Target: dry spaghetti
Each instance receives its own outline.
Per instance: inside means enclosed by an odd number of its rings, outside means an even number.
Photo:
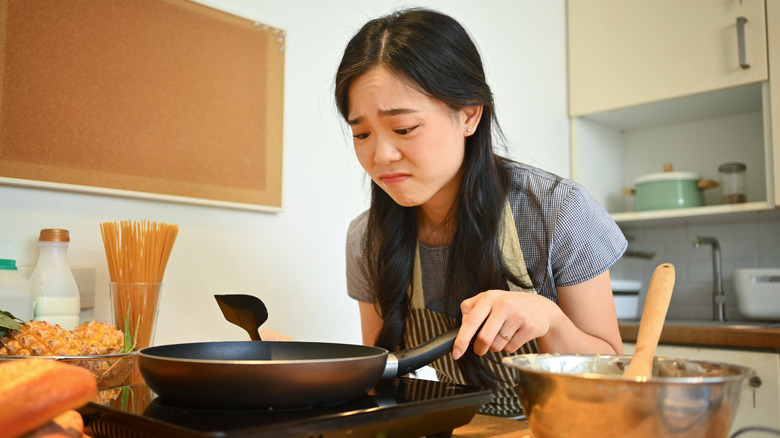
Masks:
[[[178,226],[169,224],[146,221],[139,222],[126,220],[119,222],[105,222],[100,224],[105,249],[107,256],[110,278],[112,282],[136,282],[157,283],[162,282],[163,275],[175,240],[178,233]]]
[[[108,263],[115,327],[125,329],[125,319],[130,315],[129,324],[132,336],[138,349],[150,346],[153,333],[158,305],[160,288],[167,263],[178,232],[178,226],[148,221],[101,222],[100,226]]]

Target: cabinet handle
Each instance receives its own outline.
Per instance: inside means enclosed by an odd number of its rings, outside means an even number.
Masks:
[[[744,17],[738,17],[736,22],[737,26],[738,48],[739,64],[742,69],[746,69],[750,68],[750,64],[747,63],[746,59],[745,36],[745,24],[748,20]]]

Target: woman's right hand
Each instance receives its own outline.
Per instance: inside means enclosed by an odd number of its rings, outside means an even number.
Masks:
[[[293,339],[287,336],[270,329],[264,329],[260,331],[260,336],[262,341],[292,341]]]
[[[527,342],[547,335],[555,323],[565,317],[562,311],[553,301],[534,293],[524,293],[496,290],[490,290],[465,300],[460,304],[463,317],[462,324],[453,348],[453,358],[457,360],[463,355],[473,339],[473,350],[479,357],[490,351],[496,352],[502,350],[508,353],[514,353]]]
[[[474,352],[480,356],[489,351],[505,351],[512,354],[525,343],[536,338],[542,353],[591,354],[622,354],[622,344],[614,306],[608,270],[592,278],[574,285],[557,287],[558,304],[538,294],[501,291],[494,290],[481,293],[461,302],[463,321],[453,348],[453,358],[459,359],[469,346],[472,339]]]

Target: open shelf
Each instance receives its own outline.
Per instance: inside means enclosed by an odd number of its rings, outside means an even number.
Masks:
[[[760,220],[764,218],[780,218],[780,211],[768,202],[750,202],[741,204],[728,204],[676,209],[613,213],[612,217],[621,227],[628,228],[652,223],[654,225],[677,224],[683,222],[701,224],[730,222],[742,220]]]

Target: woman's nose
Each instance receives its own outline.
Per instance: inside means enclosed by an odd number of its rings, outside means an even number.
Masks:
[[[391,139],[385,138],[378,138],[375,150],[374,157],[375,163],[384,165],[401,159],[402,155],[401,151],[399,150]]]

